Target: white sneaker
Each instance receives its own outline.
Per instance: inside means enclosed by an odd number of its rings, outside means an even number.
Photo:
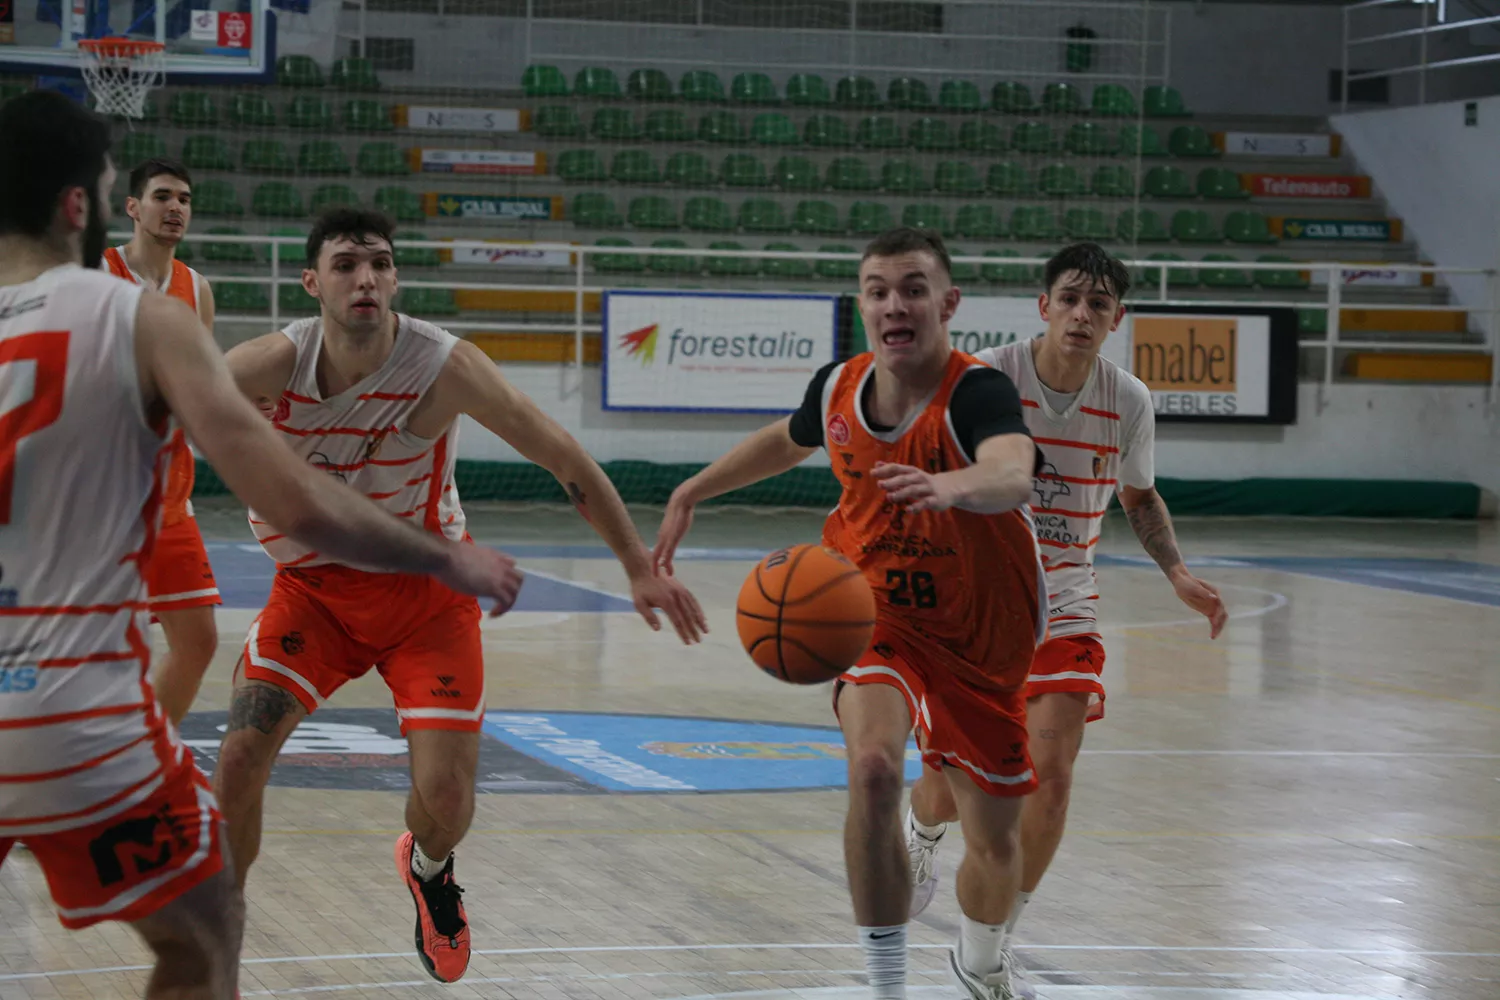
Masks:
[[[912,885],[913,889],[909,913],[909,918],[914,918],[924,911],[934,898],[939,881],[936,852],[943,835],[939,834],[937,838],[928,838],[915,829],[913,813],[909,810],[907,816],[906,844],[909,856]]]
[[[1002,954],[1002,963],[999,969],[981,978],[964,969],[960,963],[957,948],[949,950],[950,973],[960,993],[974,1000],[1022,1000],[1023,994],[1018,992],[1014,980],[1008,951]],[[1034,991],[1030,1000],[1034,1000]]]
[[[1036,1000],[1037,995],[1035,987],[1024,979],[1025,971],[1010,948],[1005,948],[1004,953],[1004,961],[1011,974],[1012,989],[1018,1000]]]

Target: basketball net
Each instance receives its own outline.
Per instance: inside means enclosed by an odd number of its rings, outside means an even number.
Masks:
[[[96,110],[102,114],[138,119],[144,117],[147,96],[152,88],[161,85],[165,74],[165,48],[162,43],[115,37],[79,40],[81,69],[85,81],[94,97]]]

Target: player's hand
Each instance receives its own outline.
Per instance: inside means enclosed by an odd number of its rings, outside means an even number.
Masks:
[[[475,544],[454,544],[449,566],[442,572],[434,575],[438,580],[455,591],[480,597],[490,597],[496,602],[489,613],[489,617],[497,617],[508,611],[515,603],[525,575],[517,568],[514,558],[504,553]]]
[[[674,575],[673,557],[678,546],[691,527],[695,504],[689,500],[680,487],[671,496],[661,525],[658,531],[656,544],[652,553],[652,573]]]
[[[942,474],[928,473],[915,467],[891,463],[877,462],[871,472],[884,490],[887,498],[891,502],[905,505],[906,509],[914,512],[947,510],[956,504],[958,497],[948,486]]]
[[[660,609],[667,617],[685,644],[696,644],[708,629],[705,615],[697,599],[682,583],[672,576],[653,574],[631,579],[631,591],[636,610],[654,631],[660,631],[661,623],[654,609]]]
[[[1211,631],[1211,638],[1217,638],[1227,621],[1228,613],[1219,591],[1212,585],[1195,577],[1184,568],[1180,567],[1170,580],[1179,599],[1193,609],[1209,619]]]

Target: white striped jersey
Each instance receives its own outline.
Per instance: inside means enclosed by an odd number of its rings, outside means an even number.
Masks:
[[[1144,489],[1154,485],[1154,409],[1148,388],[1135,376],[1100,356],[1084,385],[1061,413],[1052,408],[1036,371],[1031,342],[1022,341],[1001,347],[985,349],[975,356],[1009,375],[1020,391],[1026,423],[1045,456],[1045,463],[1035,479],[1032,509],[1049,584],[1049,636],[1097,635],[1098,585],[1093,563],[1102,523],[1112,495],[1123,485]]]
[[[404,427],[414,408],[439,375],[458,339],[435,325],[400,314],[393,351],[378,370],[347,390],[324,400],[318,390],[317,367],[323,342],[321,318],[299,320],[281,331],[297,346],[297,360],[274,417],[274,425],[296,454],[351,486],[397,517],[412,518],[427,529],[459,541],[465,536],[465,520],[454,481],[459,423],[455,420],[437,439],[419,438]],[[251,510],[250,523],[264,550],[282,566],[311,566],[335,562],[285,536]],[[377,572],[380,568],[349,563],[353,568]]]
[[[68,264],[50,270],[31,282],[0,288],[0,837],[45,833],[93,824],[132,807],[156,791],[168,771],[184,765],[186,752],[158,706],[148,679],[146,596],[142,570],[154,543],[167,450],[165,427],[153,428],[143,407],[135,351],[135,321],[142,289],[103,272]]]

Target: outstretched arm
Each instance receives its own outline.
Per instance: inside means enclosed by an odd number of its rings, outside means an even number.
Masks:
[[[1167,506],[1154,487],[1137,488],[1126,485],[1120,488],[1120,499],[1130,525],[1144,548],[1166,575],[1181,600],[1210,619],[1211,637],[1217,637],[1227,620],[1227,611],[1218,590],[1190,573],[1180,552]]]

